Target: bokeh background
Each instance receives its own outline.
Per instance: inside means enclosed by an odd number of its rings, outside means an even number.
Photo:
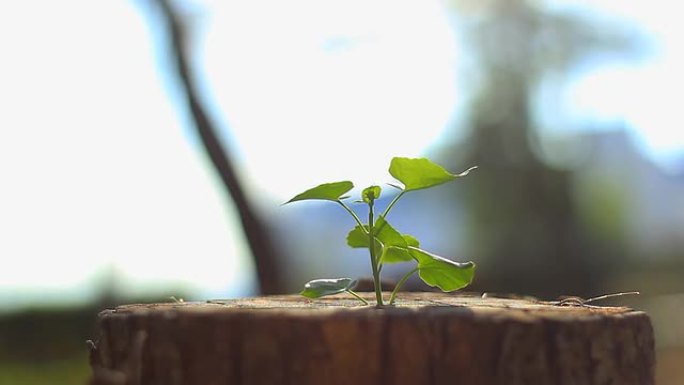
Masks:
[[[370,277],[366,255],[345,246],[345,234],[354,224],[337,205],[311,202],[281,206],[289,197],[325,181],[353,180],[358,187],[393,181],[386,171],[392,156],[427,156],[456,173],[476,164],[480,169],[458,182],[406,196],[392,212],[394,226],[417,236],[427,249],[456,260],[474,260],[480,267],[471,291],[534,295],[548,300],[563,295],[588,296],[638,290],[642,295],[605,302],[647,310],[655,325],[658,353],[657,384],[684,384],[684,116],[679,93],[684,89],[684,23],[665,1],[502,0],[340,1],[333,0],[245,1],[196,0],[160,1],[25,0],[0,4],[0,384],[83,384],[88,376],[86,339],[95,338],[93,322],[99,309],[127,302],[213,299],[296,291],[309,279],[340,276]],[[186,94],[189,80],[220,146],[209,153]],[[179,76],[172,35],[174,25],[180,33],[189,76]],[[237,185],[226,187],[226,170],[216,171],[216,154],[227,159]],[[398,264],[383,272],[388,279],[398,278],[407,268]],[[409,281],[408,289],[425,290],[419,281]],[[389,188],[380,206],[392,196]]]

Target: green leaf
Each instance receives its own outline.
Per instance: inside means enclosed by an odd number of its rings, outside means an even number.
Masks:
[[[410,235],[406,234],[401,235],[405,242],[405,246],[401,245],[397,245],[386,247],[383,251],[381,259],[381,263],[398,263],[411,261],[414,259],[407,248],[410,246],[415,247],[419,247],[419,241],[414,237]]]
[[[401,235],[404,239],[408,247],[409,246],[410,246],[418,248],[420,245],[419,246],[419,241],[414,237],[410,235],[406,234]]]
[[[440,166],[425,158],[410,158],[394,157],[391,162],[389,172],[392,176],[404,184],[404,191],[410,191],[423,189],[439,185],[467,175],[475,166],[457,175],[452,174]]]
[[[379,217],[374,226],[375,239],[387,247],[392,246],[407,247],[407,242],[405,238],[385,220],[381,217]],[[347,244],[353,248],[368,248],[369,244],[368,225],[364,225],[363,229],[357,225],[347,234]],[[415,238],[408,236],[416,242]]]
[[[475,265],[473,262],[458,263],[432,254],[418,248],[410,247],[409,251],[413,257],[417,260],[420,278],[428,285],[434,287],[439,287],[442,291],[447,292],[454,291],[463,288],[471,283],[474,275]]]
[[[362,192],[362,196],[363,202],[370,204],[373,201],[379,198],[381,193],[381,187],[376,185],[365,188]]]
[[[395,263],[408,262],[413,260],[412,256],[406,248],[392,246],[384,248],[383,253],[381,257],[381,263]]]
[[[310,298],[318,298],[323,296],[337,294],[351,289],[355,286],[356,282],[350,278],[338,278],[336,279],[319,279],[310,281],[304,285],[304,290],[300,292],[301,295]]]
[[[407,247],[407,243],[404,237],[386,221],[383,217],[379,217],[374,225],[374,229],[375,237],[387,247],[392,246],[397,246],[405,248]]]
[[[405,262],[413,260],[407,249],[408,246],[419,247],[418,240],[409,235],[402,235],[387,222],[383,217],[379,217],[375,224],[376,255],[380,256],[381,263],[394,263]],[[357,226],[348,233],[347,238],[347,244],[353,248],[368,248],[369,243],[368,226],[364,225],[366,231],[362,230],[360,226]]]
[[[360,228],[362,227],[357,226],[349,232],[346,239],[349,247],[356,248],[368,248],[369,244],[368,226],[364,224],[365,231]],[[383,252],[383,245],[375,237],[375,255],[381,256]]]
[[[343,182],[338,182],[322,184],[297,195],[285,203],[289,203],[302,200],[323,200],[336,201],[343,198],[344,194],[351,190],[353,187],[353,183],[349,181],[341,181]]]
[[[360,226],[357,225],[349,232],[346,239],[349,247],[356,248],[368,248],[369,242],[369,237],[367,232],[368,230],[368,226],[364,225],[365,232]]]

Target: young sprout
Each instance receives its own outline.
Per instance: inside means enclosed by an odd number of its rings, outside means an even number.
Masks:
[[[421,249],[419,241],[409,234],[402,234],[387,221],[389,213],[400,199],[407,193],[440,185],[466,176],[474,167],[458,174],[452,174],[440,166],[425,158],[410,158],[394,157],[390,164],[389,173],[403,185],[389,184],[400,192],[390,202],[381,214],[376,215],[375,201],[381,196],[382,190],[381,186],[371,186],[362,190],[360,202],[366,204],[368,209],[367,222],[363,222],[359,216],[344,202],[347,193],[354,187],[352,182],[346,181],[322,184],[295,196],[286,203],[307,200],[324,200],[337,203],[355,220],[355,226],[347,235],[347,244],[353,248],[368,248],[377,306],[384,306],[380,276],[384,264],[412,262],[416,265],[401,278],[389,298],[389,305],[394,304],[398,292],[402,285],[415,273],[428,285],[449,292],[463,288],[471,283],[474,275],[475,266],[473,262],[455,262]],[[349,278],[319,279],[308,282],[301,294],[306,297],[315,298],[345,292],[367,304],[369,303],[352,290],[356,282]]]

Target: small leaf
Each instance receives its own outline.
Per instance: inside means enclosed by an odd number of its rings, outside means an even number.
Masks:
[[[350,278],[338,278],[336,279],[319,279],[310,281],[304,285],[304,290],[300,292],[301,295],[310,298],[318,298],[323,296],[337,294],[351,289],[355,286],[356,282]]]
[[[297,195],[285,203],[289,203],[302,200],[323,200],[336,201],[340,199],[349,191],[354,187],[351,181],[343,181],[342,182],[338,182],[322,184]]]
[[[392,246],[397,246],[405,248],[408,247],[405,238],[395,229],[382,217],[379,217],[374,225],[374,229],[375,237],[387,247]]]
[[[370,203],[375,200],[379,198],[381,193],[381,187],[379,186],[374,185],[366,188],[362,191],[362,198],[365,203]]]
[[[418,248],[420,245],[419,246],[419,241],[414,237],[410,235],[406,234],[403,234],[402,236],[406,242],[407,246],[410,246]]]
[[[395,263],[408,262],[414,259],[407,249],[400,247],[393,246],[385,248],[381,257],[381,263]]]
[[[454,291],[463,288],[471,283],[474,275],[475,265],[473,262],[459,263],[434,255],[418,248],[410,247],[409,251],[414,258],[418,261],[419,276],[428,285],[434,287],[439,287],[442,291],[447,292]]]
[[[348,234],[346,239],[347,241],[347,245],[353,248],[368,248],[369,243],[368,226],[364,224],[365,231],[359,226],[354,227]],[[383,247],[376,237],[375,239],[375,255],[381,256],[383,252]]]
[[[381,263],[394,263],[405,262],[413,260],[407,249],[408,246],[419,246],[418,241],[413,237],[409,235],[402,235],[387,222],[383,217],[379,217],[375,224],[376,255],[380,257]],[[348,233],[347,238],[347,244],[353,248],[368,248],[369,243],[368,226],[364,225],[365,232],[360,226],[357,226]]]
[[[419,241],[414,237],[410,235],[406,234],[401,235],[405,243],[399,244],[398,241],[395,245],[391,245],[385,248],[382,255],[381,260],[382,263],[398,263],[411,261],[414,259],[407,248],[410,246],[415,247],[419,247]]]
[[[364,225],[364,229],[357,225],[349,232],[346,239],[349,247],[356,248],[367,248],[369,244],[368,227],[367,225]]]
[[[452,174],[440,166],[425,158],[408,158],[394,157],[391,162],[389,172],[392,176],[404,184],[404,191],[410,191],[423,189],[439,185],[453,180],[466,175],[474,168],[469,169],[457,175]]]
[[[381,216],[376,222],[374,226],[375,239],[387,247],[392,246],[407,247],[407,242],[405,238],[385,220]],[[368,248],[369,244],[368,225],[364,225],[363,229],[357,225],[347,234],[347,244],[353,248]],[[409,236],[412,240],[417,242],[414,237]]]

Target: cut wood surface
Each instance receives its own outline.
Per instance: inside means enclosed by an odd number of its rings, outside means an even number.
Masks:
[[[356,385],[375,384],[455,384],[482,385],[504,384],[553,385],[576,384],[652,385],[654,376],[654,340],[650,320],[645,313],[625,308],[586,306],[559,306],[556,302],[431,293],[401,293],[395,307],[361,306],[358,300],[340,295],[312,301],[293,295],[201,302],[124,305],[99,314],[99,338],[91,348],[92,385],[124,384],[128,385],[295,384]],[[364,292],[370,302],[374,294]]]

